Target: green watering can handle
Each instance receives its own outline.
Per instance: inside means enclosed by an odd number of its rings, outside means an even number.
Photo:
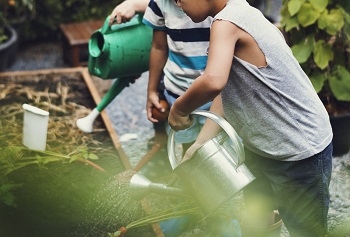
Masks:
[[[134,17],[128,22],[120,24],[114,24],[111,26],[109,26],[109,22],[110,16],[107,16],[107,17],[102,28],[101,29],[101,33],[104,34],[108,34],[125,28],[137,25],[139,25],[141,22],[142,24],[143,14],[136,14],[138,15]]]

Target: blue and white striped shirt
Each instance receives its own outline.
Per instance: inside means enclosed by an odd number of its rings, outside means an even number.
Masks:
[[[210,25],[212,18],[208,18],[204,21],[200,23],[195,23],[183,12],[181,8],[177,7],[174,1],[168,0],[151,0],[144,15],[143,23],[149,26],[155,30],[164,30],[167,34],[167,41],[169,49],[168,59],[164,68],[164,83],[167,90],[178,95],[182,95],[197,77],[202,74],[206,66],[207,60],[207,52],[209,44]]]

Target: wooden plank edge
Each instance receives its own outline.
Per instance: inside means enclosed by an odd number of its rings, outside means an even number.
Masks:
[[[0,76],[5,76],[3,77],[9,76],[7,77],[14,76],[27,76],[25,75],[31,76],[39,74],[49,74],[68,73],[75,73],[77,72],[82,74],[83,70],[84,72],[84,67],[75,67],[73,68],[60,68],[48,69],[34,70],[20,71],[16,71],[0,72]]]
[[[0,77],[21,76],[29,75],[29,76],[41,74],[47,74],[70,73],[80,73],[82,76],[92,96],[95,103],[98,104],[101,102],[101,98],[98,92],[86,67],[77,67],[73,68],[61,68],[36,70],[24,71],[2,72],[0,73]],[[126,170],[132,169],[132,167],[127,156],[124,151],[122,147],[117,134],[112,125],[111,121],[107,115],[106,111],[102,111],[101,116],[106,127],[111,137],[113,143],[117,151],[121,158],[123,165]],[[159,224],[155,223],[151,225],[153,230],[157,237],[165,237],[161,229]],[[144,200],[142,203],[143,209],[147,212],[151,212],[148,201]]]
[[[158,223],[155,223],[151,224],[153,230],[156,235],[156,237],[165,237],[159,224]],[[147,198],[144,198],[141,202],[142,208],[146,211],[144,212],[149,213],[151,212],[151,208],[149,202]]]
[[[52,74],[73,73],[78,73],[82,75],[83,79],[89,90],[93,99],[96,104],[100,103],[101,98],[98,92],[86,67],[76,67],[72,68],[61,68],[45,69],[39,70],[17,71],[1,72],[0,77],[23,76],[28,76],[43,75]],[[122,147],[117,134],[112,125],[111,121],[107,115],[106,111],[102,111],[101,116],[106,127],[111,137],[113,143],[119,155],[125,169],[132,169],[131,163],[130,165],[129,159],[125,153]]]
[[[114,145],[126,170],[131,169],[132,169],[132,167],[127,156],[124,151],[119,140],[119,138],[115,130],[112,125],[111,121],[106,111],[104,109],[100,114],[108,131],[110,135]],[[81,71],[86,84],[96,104],[98,104],[101,102],[101,98],[93,82],[89,72],[87,68],[82,68]]]
[[[108,131],[110,134],[116,148],[119,153],[120,156],[123,157],[122,162],[125,158],[126,159],[126,163],[124,165],[126,169],[130,169],[132,168],[128,158],[125,153],[121,146],[119,139],[115,130],[112,126],[112,124],[105,110],[104,109],[101,113],[102,119],[103,119]],[[90,73],[89,73],[87,68],[83,68],[82,71],[83,77],[94,99],[96,104],[98,104],[101,102],[101,98],[92,80]],[[163,233],[159,224],[154,222],[151,226],[156,236],[157,237],[165,237]],[[143,209],[147,212],[151,212],[148,201],[144,200],[142,204]]]

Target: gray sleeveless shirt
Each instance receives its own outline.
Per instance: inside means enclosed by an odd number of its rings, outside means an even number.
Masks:
[[[232,66],[227,84],[222,92],[222,98],[225,116],[243,140],[245,146],[256,153],[269,158],[287,161],[292,161],[304,159],[320,152],[331,142],[333,136],[328,114],[313,87],[309,79],[295,59],[281,32],[262,15],[260,11],[252,7],[244,0],[230,0],[225,8],[215,16],[214,20],[221,20],[230,21],[248,33],[253,37],[264,54],[268,66],[259,68],[236,57],[233,58]]]

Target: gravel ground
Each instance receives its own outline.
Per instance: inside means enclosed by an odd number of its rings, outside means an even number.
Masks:
[[[154,136],[154,132],[153,125],[147,120],[145,110],[147,80],[148,74],[144,73],[136,82],[127,88],[107,107],[107,111],[110,117],[114,127],[122,141],[123,147],[130,158],[134,166],[140,158],[148,150],[148,140]],[[350,222],[350,154],[345,154],[344,156],[334,157],[332,179],[330,187],[331,199],[329,218],[329,224],[332,236],[339,237],[350,237],[350,230],[349,226]],[[62,60],[61,44],[55,42],[42,43],[32,44],[25,47],[21,48],[16,61],[7,71],[29,70],[33,70],[68,67]],[[283,229],[281,236],[285,237],[289,236],[285,229]]]

